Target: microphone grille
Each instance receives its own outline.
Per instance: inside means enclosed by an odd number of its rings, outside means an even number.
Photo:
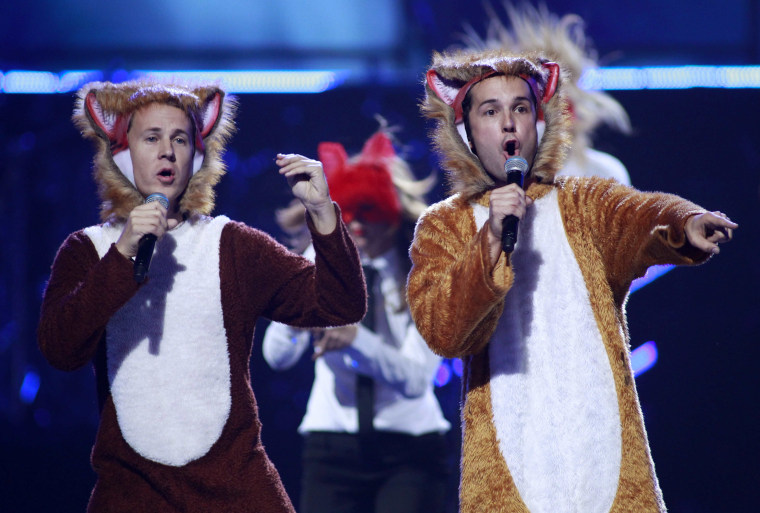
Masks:
[[[527,173],[529,166],[528,162],[523,158],[519,156],[514,156],[507,159],[504,165],[504,169],[506,174],[517,171],[523,176]]]
[[[161,193],[151,193],[145,200],[146,204],[154,201],[158,201],[164,208],[169,209],[169,202],[167,196]]]

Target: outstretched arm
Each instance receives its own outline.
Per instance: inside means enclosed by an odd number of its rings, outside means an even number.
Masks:
[[[563,191],[560,197],[568,235],[583,244],[589,243],[583,253],[590,254],[598,251],[603,260],[607,278],[619,300],[623,299],[632,280],[643,275],[650,266],[659,264],[694,265],[705,261],[711,256],[715,241],[721,241],[724,234],[713,234],[714,228],[705,226],[706,220],[711,227],[715,222],[728,223],[723,230],[732,229],[735,225],[728,220],[717,221],[718,215],[706,212],[704,208],[675,195],[658,192],[642,192],[619,184],[611,180],[569,178],[559,183]]]

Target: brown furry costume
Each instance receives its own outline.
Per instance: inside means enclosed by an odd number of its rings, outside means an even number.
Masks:
[[[428,85],[423,112],[438,122],[433,135],[454,195],[428,209],[419,222],[411,251],[413,266],[408,283],[408,299],[417,328],[434,351],[448,357],[463,357],[466,366],[463,378],[463,439],[460,494],[461,512],[583,511],[658,512],[665,510],[652,463],[629,360],[629,344],[624,309],[630,282],[655,263],[693,264],[705,260],[708,255],[689,246],[683,229],[687,218],[705,210],[674,195],[640,192],[606,179],[554,178],[568,150],[570,129],[561,89],[542,107],[547,128],[526,183],[527,194],[535,200],[522,219],[517,247],[509,257],[502,252],[495,267],[490,264],[487,233],[488,199],[494,183],[457,131],[450,96]],[[435,55],[431,69],[439,83],[461,85],[489,71],[534,77],[542,93],[547,78],[537,57],[521,57],[493,51],[473,54]],[[531,381],[533,374],[546,381]]]
[[[44,297],[38,333],[40,349],[54,367],[71,371],[93,360],[99,392],[100,422],[91,460],[98,477],[88,511],[183,512],[225,511],[274,513],[293,512],[293,507],[261,442],[261,427],[252,388],[249,366],[255,323],[259,316],[302,327],[339,325],[359,321],[364,314],[365,294],[358,255],[343,222],[327,236],[316,232],[308,220],[317,254],[317,266],[289,251],[266,234],[221,216],[209,218],[214,202],[213,187],[225,170],[219,155],[233,127],[233,105],[217,87],[128,83],[119,85],[91,83],[81,91],[74,118],[85,136],[96,141],[95,175],[103,202],[102,223],[71,234],[58,251]],[[125,136],[130,116],[139,108],[154,101],[178,107],[190,116],[196,132],[194,173],[178,205],[185,220],[157,241],[149,279],[139,286],[133,278],[133,264],[114,247],[130,211],[144,200],[120,166],[132,166],[118,155],[126,151]]]

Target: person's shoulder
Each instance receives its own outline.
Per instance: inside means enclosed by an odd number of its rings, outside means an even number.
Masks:
[[[66,237],[60,245],[59,252],[61,251],[68,250],[86,245],[92,245],[92,241],[88,236],[86,232],[87,228],[83,228],[70,233]]]
[[[428,234],[434,238],[441,236],[447,237],[450,235],[468,233],[474,228],[473,207],[470,201],[476,201],[459,194],[455,194],[447,198],[431,205],[425,210],[418,220],[415,231],[416,235]]]
[[[243,222],[230,219],[223,216],[217,216],[212,219],[216,222],[220,217],[224,217],[224,231],[225,231],[238,235],[254,236],[265,235],[267,234],[261,230],[251,226]]]
[[[232,241],[237,244],[256,245],[265,245],[279,248],[284,246],[268,233],[260,229],[251,226],[246,223],[225,218],[225,223],[222,229],[222,237],[228,241]],[[217,216],[214,220],[219,219]]]
[[[611,177],[593,176],[571,176],[564,175],[557,176],[553,182],[548,186],[561,190],[570,191],[589,190],[593,189],[611,187],[628,186]]]
[[[102,223],[86,227],[78,230],[72,233],[68,236],[67,240],[75,243],[82,242],[92,243],[101,238],[113,238],[114,235],[118,236],[124,228],[124,224],[125,223],[113,220],[109,220]]]
[[[98,229],[101,225],[97,225],[80,229],[68,234],[57,250],[57,258],[63,255],[67,255],[72,258],[78,259],[83,257],[89,253],[97,256],[97,251],[92,237],[89,233],[94,229]]]
[[[66,240],[77,241],[87,240],[88,238],[87,232],[97,231],[102,229],[104,225],[94,225],[79,229],[69,234],[66,238]]]
[[[467,201],[459,192],[433,204],[427,207],[420,218],[446,216],[456,215],[457,211],[458,212],[469,205]]]
[[[629,201],[637,201],[641,192],[630,186],[621,183],[614,178],[594,176],[583,177],[571,176],[556,177],[552,185],[556,189],[560,203],[568,202],[579,205],[585,205],[587,209],[591,209],[593,205],[614,204]]]

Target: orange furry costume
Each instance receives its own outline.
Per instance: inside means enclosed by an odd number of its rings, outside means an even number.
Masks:
[[[539,56],[519,56],[497,51],[435,55],[429,73],[423,112],[438,123],[432,138],[442,157],[453,195],[429,208],[419,221],[411,251],[413,266],[408,282],[408,299],[417,327],[432,349],[443,356],[464,358],[462,421],[463,425],[460,495],[461,512],[659,512],[665,510],[649,450],[629,359],[629,344],[624,309],[630,282],[655,263],[695,264],[709,256],[687,244],[683,227],[688,217],[705,210],[671,194],[638,192],[608,179],[556,177],[570,145],[570,121],[560,83],[554,96],[544,95],[550,78]],[[454,108],[456,89],[493,71],[534,80],[547,126],[526,183],[526,193],[535,200],[521,221],[517,247],[511,255],[501,254],[495,267],[491,267],[487,235],[488,199],[494,183],[458,133]]]

